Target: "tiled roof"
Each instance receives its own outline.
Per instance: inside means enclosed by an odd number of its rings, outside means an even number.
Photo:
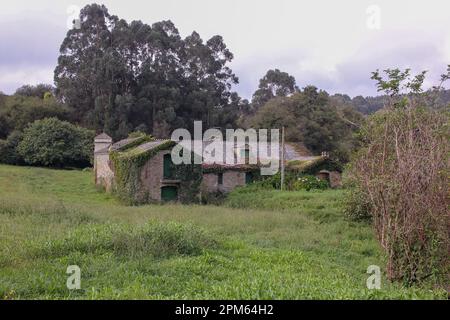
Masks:
[[[285,161],[300,160],[310,160],[316,158],[310,152],[302,143],[296,142],[285,142]],[[232,150],[236,153],[239,151],[235,149],[233,142],[229,142],[223,141],[223,154],[226,155],[226,150],[228,149]],[[249,147],[250,153],[250,157],[258,157],[252,150],[258,150],[258,143],[246,143],[246,146]],[[194,150],[193,145],[197,141],[189,140],[180,142],[186,149]],[[278,159],[282,155],[271,155],[270,150],[270,144],[268,144],[267,147],[266,157]],[[210,141],[202,141],[203,150],[213,142]],[[206,158],[206,164],[210,164]],[[235,157],[232,154],[231,157]],[[259,156],[261,157],[261,153]]]
[[[310,162],[316,160],[321,157],[315,157],[306,149],[302,143],[290,142],[286,142],[285,147],[285,158],[286,162]],[[208,157],[203,160],[203,168],[221,167],[224,169],[243,169],[249,165],[241,164],[231,164],[227,161],[222,164],[213,163]],[[134,148],[139,151],[146,152],[172,140],[164,139],[160,139],[148,142],[144,142]],[[207,141],[200,141],[188,140],[179,142],[181,145],[189,150],[194,151],[194,142],[198,142],[202,145],[204,150],[211,142]],[[115,143],[112,145],[111,150],[117,150],[133,142],[139,138],[128,138]],[[270,154],[270,145],[268,145],[267,156],[273,159],[279,159],[280,154],[272,156]],[[257,150],[258,145],[256,142],[251,144],[246,144],[250,150]],[[224,157],[226,154],[227,146],[231,147],[229,142],[224,141],[223,146],[224,150],[223,151]],[[104,148],[97,153],[108,152],[110,148]],[[253,153],[249,157],[257,157]],[[236,150],[232,147],[235,153],[239,152]],[[230,156],[234,158],[234,155]],[[261,157],[259,160],[262,161]]]
[[[115,151],[129,144],[138,139],[139,138],[129,138],[118,141],[111,146],[111,150]]]
[[[152,141],[144,143],[143,144],[138,146],[137,149],[141,150],[142,151],[147,151],[159,146],[171,140],[155,140],[157,141]]]

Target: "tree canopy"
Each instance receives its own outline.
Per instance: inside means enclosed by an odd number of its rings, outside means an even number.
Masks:
[[[59,102],[52,96],[48,96],[44,99],[34,95],[14,95],[12,96],[4,96],[0,101],[0,139],[5,139],[8,135],[14,131],[22,131],[28,124],[40,119],[51,117],[55,117],[62,120],[70,120],[71,116],[70,110],[63,104]]]
[[[193,125],[193,120],[202,120],[206,127],[231,125],[226,122],[234,119],[218,115],[233,106],[231,86],[239,81],[227,64],[233,60],[233,55],[226,46],[221,36],[215,36],[204,42],[198,33],[194,32],[183,40],[172,21],[157,22],[150,26],[139,21],[128,22],[110,14],[105,6],[93,4],[82,8],[80,15],[81,28],[69,30],[60,48],[60,55],[55,72],[56,95],[73,108],[76,121],[97,131],[104,131],[116,138],[123,137],[138,127],[156,136],[167,136],[172,129],[180,127],[191,129]]]
[[[278,68],[274,70],[268,70],[265,76],[260,80],[258,88],[253,95],[252,102],[252,107],[257,110],[270,100],[276,97],[285,97],[296,92],[298,88],[294,77],[285,72],[280,71]]]
[[[35,97],[43,99],[47,97],[53,96],[54,88],[52,85],[46,84],[38,84],[36,85],[24,85],[19,88],[16,90],[14,95],[16,95],[28,97]]]
[[[277,128],[286,127],[286,139],[293,141],[301,141],[314,153],[325,151],[329,152],[339,150],[349,152],[353,143],[353,133],[356,128],[351,123],[344,120],[348,117],[357,122],[361,120],[362,116],[350,108],[341,109],[332,104],[328,94],[324,91],[320,90],[313,86],[307,86],[301,91],[295,93],[289,97],[280,97],[269,100],[264,106],[259,109],[252,120],[252,125],[256,127],[265,128]]]

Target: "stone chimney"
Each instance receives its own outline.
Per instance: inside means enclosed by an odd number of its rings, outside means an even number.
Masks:
[[[99,151],[110,147],[112,143],[112,138],[107,135],[108,134],[102,133],[94,138],[94,140],[95,148],[94,153],[96,153]]]

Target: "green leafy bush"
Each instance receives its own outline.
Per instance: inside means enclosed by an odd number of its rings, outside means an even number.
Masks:
[[[134,131],[128,134],[128,138],[140,138],[148,135],[144,132],[140,131]]]
[[[38,120],[34,122],[25,129],[22,139],[17,148],[18,153],[22,156],[26,163],[30,165],[58,167],[85,167],[90,165],[92,160],[94,132],[54,118],[47,118],[42,120]]]
[[[323,190],[329,188],[329,184],[328,181],[322,180],[312,175],[299,174],[295,172],[286,172],[285,177],[285,184],[284,186],[286,191],[311,190]],[[275,175],[271,176],[256,183],[255,183],[257,187],[264,189],[280,189],[281,185],[281,177],[279,172]]]
[[[307,191],[314,190],[323,190],[328,189],[329,185],[328,181],[320,179],[317,177],[310,175],[304,175],[299,177],[298,177],[297,181],[294,182],[292,186],[292,190],[303,190],[303,189]]]

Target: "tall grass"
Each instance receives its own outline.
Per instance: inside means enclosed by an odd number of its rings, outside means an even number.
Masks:
[[[16,168],[9,173],[9,167],[0,167],[0,211],[0,298],[49,299],[250,299],[423,298],[445,298],[445,293],[425,286],[408,288],[390,284],[383,278],[381,291],[369,291],[365,286],[367,267],[372,264],[384,266],[384,258],[369,226],[345,220],[339,207],[340,191],[308,192],[248,192],[244,190],[231,194],[224,207],[211,206],[155,205],[139,207],[127,207],[116,204],[100,194],[91,195],[95,188],[77,191],[80,198],[86,192],[86,201],[77,202],[61,182],[66,174],[70,176],[75,172],[50,171],[49,175],[58,175],[56,181],[44,180],[54,185],[31,189],[23,184],[36,175],[34,169]],[[66,269],[68,265],[80,265],[82,276],[82,290],[70,292],[65,286],[67,278]],[[73,182],[84,186],[92,177],[83,172],[76,172]],[[59,190],[60,196],[48,195],[51,189]],[[9,192],[13,189],[21,189],[21,194]],[[9,186],[12,180],[18,183],[13,187]],[[11,190],[3,193],[3,186]]]

